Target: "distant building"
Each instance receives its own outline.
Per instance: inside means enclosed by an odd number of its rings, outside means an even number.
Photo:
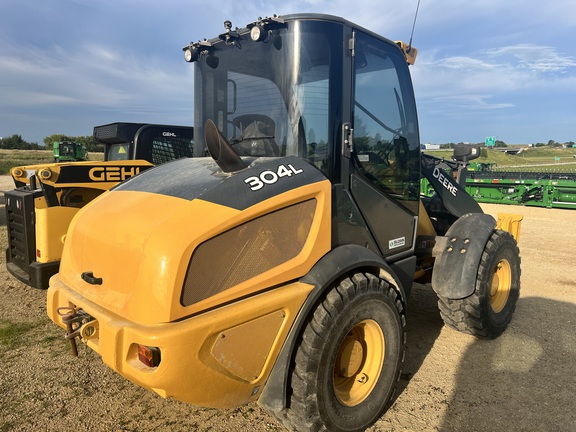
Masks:
[[[438,144],[432,144],[426,143],[428,144],[422,144],[421,146],[422,150],[438,150],[440,149],[440,145]]]

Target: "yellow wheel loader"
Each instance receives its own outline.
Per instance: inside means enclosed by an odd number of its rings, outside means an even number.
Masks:
[[[179,158],[193,156],[193,127],[133,123],[113,123],[94,127],[94,138],[105,146],[104,162],[67,162],[15,167],[10,171],[17,188],[5,193],[8,239],[8,246],[6,250],[6,263],[8,271],[19,280],[35,288],[47,289],[50,277],[58,272],[63,245],[68,227],[72,219],[80,209],[104,192],[124,180],[156,165]]]
[[[406,312],[414,280],[429,281],[440,297],[441,314],[449,325],[482,338],[498,337],[511,320],[520,288],[520,258],[516,240],[505,226],[518,235],[520,219],[504,215],[499,222],[485,213],[437,160],[421,156],[415,101],[408,66],[415,58],[417,49],[384,38],[339,17],[311,14],[265,17],[235,30],[228,20],[221,35],[185,46],[184,55],[195,67],[195,157],[167,163],[125,181],[79,212],[69,228],[59,273],[51,279],[47,299],[48,316],[64,329],[74,351],[78,339],[98,353],[106,364],[126,378],[161,395],[201,406],[230,408],[256,400],[291,430],[361,431],[377,421],[389,405],[399,379],[406,346]],[[438,195],[425,200],[420,197],[420,173],[428,176]]]

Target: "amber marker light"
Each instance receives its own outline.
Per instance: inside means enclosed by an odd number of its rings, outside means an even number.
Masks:
[[[142,345],[138,345],[138,358],[140,362],[147,366],[151,368],[158,366],[161,360],[160,349],[156,347],[151,347]]]

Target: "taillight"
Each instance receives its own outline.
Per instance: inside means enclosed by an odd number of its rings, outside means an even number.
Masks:
[[[160,349],[156,347],[151,347],[142,345],[138,345],[138,358],[140,362],[149,367],[156,367],[160,364],[161,358]]]

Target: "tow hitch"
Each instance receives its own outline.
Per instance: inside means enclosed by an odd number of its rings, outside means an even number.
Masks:
[[[74,356],[78,356],[78,352],[76,342],[76,337],[88,339],[98,336],[98,321],[83,310],[71,306],[69,307],[59,307],[56,312],[62,317],[62,321],[66,326],[66,333],[65,337],[69,342]]]

